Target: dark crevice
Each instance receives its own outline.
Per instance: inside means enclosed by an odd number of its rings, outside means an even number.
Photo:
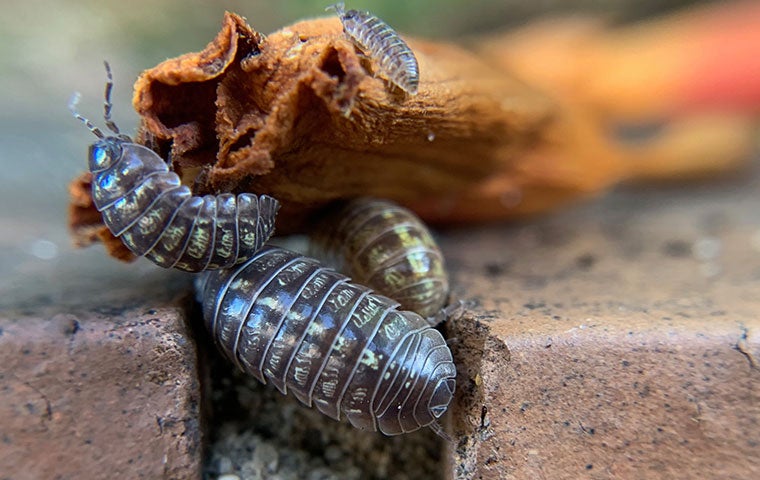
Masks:
[[[186,124],[197,122],[202,123],[204,131],[208,129],[212,132],[216,109],[215,105],[217,81],[198,83],[189,83],[177,85],[168,85],[157,82],[153,84],[153,98],[157,99],[153,110],[157,112],[158,119],[164,126],[171,129]]]
[[[760,365],[757,360],[752,353],[749,346],[747,341],[749,332],[748,328],[742,324],[740,327],[742,333],[739,339],[734,346],[734,349],[741,353],[747,360],[751,369],[756,370],[760,370]]]
[[[337,50],[331,48],[327,53],[323,59],[320,69],[332,77],[337,79],[339,83],[343,83],[346,76],[346,72],[339,58]]]
[[[238,138],[229,148],[229,154],[230,154],[240,149],[248,147],[253,144],[254,138],[257,132],[249,130]]]

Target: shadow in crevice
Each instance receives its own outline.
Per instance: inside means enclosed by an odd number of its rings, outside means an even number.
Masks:
[[[457,370],[457,390],[455,398],[447,416],[447,421],[451,423],[449,430],[453,433],[456,440],[448,467],[453,470],[446,473],[446,478],[470,478],[481,466],[471,463],[479,457],[472,454],[478,450],[478,445],[493,435],[489,414],[489,406],[486,402],[484,379],[480,374],[483,364],[488,362],[487,358],[496,355],[503,355],[509,358],[510,352],[503,343],[496,344],[487,323],[480,320],[483,316],[470,308],[455,322],[446,325],[446,337],[453,339],[450,344]]]

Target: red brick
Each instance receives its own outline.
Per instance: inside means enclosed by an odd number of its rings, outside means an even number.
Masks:
[[[442,238],[457,295],[470,303],[465,317],[447,326],[459,371],[457,396],[449,417],[456,440],[449,453],[448,478],[466,479],[599,478],[760,478],[760,258],[760,218],[756,215],[757,185],[736,183],[704,189],[616,194],[599,203],[528,225],[452,232]]]
[[[2,396],[0,403],[0,477],[13,479],[182,478],[199,478],[201,453],[199,422],[199,387],[194,346],[185,327],[183,310],[178,306],[165,305],[156,309],[142,308],[77,309],[69,313],[37,312],[14,315],[12,311],[0,313],[0,389]]]

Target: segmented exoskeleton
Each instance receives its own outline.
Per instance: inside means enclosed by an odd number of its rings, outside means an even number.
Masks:
[[[334,419],[346,418],[355,427],[394,435],[413,431],[425,426],[440,430],[436,420],[444,414],[451,400],[455,386],[455,369],[450,351],[441,334],[416,313],[397,310],[398,303],[350,281],[348,277],[321,265],[318,261],[278,247],[264,246],[254,257],[234,268],[204,273],[196,283],[196,296],[203,304],[204,322],[224,355],[241,368],[264,383],[270,381],[283,393],[291,393],[302,403],[316,408]]]
[[[432,317],[439,313],[448,299],[449,285],[443,255],[429,230],[419,218],[410,211],[390,201],[359,197],[332,211],[319,224],[311,235],[310,253],[350,276],[355,280],[399,302],[403,309],[413,311],[425,317]]]
[[[393,83],[411,95],[417,94],[419,82],[419,69],[417,60],[413,52],[396,31],[383,21],[370,13],[353,10],[345,11],[345,5],[341,2],[327,8],[335,10],[341,21],[344,31],[357,46],[377,62],[380,71]]]
[[[116,136],[106,136],[88,120],[75,111],[78,95],[72,100],[70,108],[75,117],[83,122],[99,139],[89,149],[89,170],[93,174],[92,187],[93,202],[110,231],[138,256],[145,256],[158,265],[192,272],[229,267],[248,258],[266,242],[273,232],[275,219],[279,204],[276,199],[265,195],[258,196],[251,194],[193,196],[189,188],[181,184],[180,179],[157,153],[132,141],[130,137],[121,133],[111,118],[112,106],[110,96],[113,84],[110,68],[106,62],[107,80],[105,91],[104,116],[106,125]]]

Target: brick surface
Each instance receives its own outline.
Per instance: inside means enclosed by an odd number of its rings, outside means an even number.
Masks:
[[[56,266],[47,265],[55,283],[37,279],[31,269],[25,274],[16,271],[17,296],[6,296],[0,315],[0,479],[158,478],[177,479],[200,478],[201,434],[199,423],[200,395],[195,346],[185,326],[186,300],[176,293],[188,287],[161,272],[148,274],[133,266],[133,273],[121,279],[107,263],[94,261],[101,272],[88,276],[86,266],[76,267],[76,260],[63,258]],[[65,299],[57,297],[61,290],[72,290]],[[103,254],[94,250],[92,259]]]
[[[459,368],[458,395],[450,417],[457,442],[450,450],[447,477],[460,479],[533,478],[760,478],[760,253],[760,224],[758,175],[711,186],[615,193],[606,200],[527,225],[450,233],[443,240],[458,296],[470,302],[464,318],[447,326]]]
[[[760,171],[744,177],[706,186],[624,192],[520,226],[470,228],[442,233],[441,240],[453,276],[454,295],[468,302],[466,317],[448,326],[460,373],[457,399],[448,416],[457,442],[444,458],[451,478],[760,478],[760,385],[758,324],[760,271]],[[99,248],[71,252],[65,231],[52,232],[47,223],[4,218],[0,239],[0,406],[0,478],[194,478],[200,466],[196,370],[177,295],[189,292],[189,277],[159,270],[145,261],[125,266],[107,259]],[[357,454],[357,441],[328,420],[309,424],[290,412],[303,409],[272,394],[272,403],[304,436],[276,443],[281,472],[287,467],[306,476],[318,462],[322,473],[335,466],[334,455],[359,478],[368,471],[415,471],[404,462],[426,465],[438,452],[430,436],[411,447],[410,439],[375,439],[388,449],[373,462]],[[271,431],[277,417],[227,412],[211,451],[228,460],[235,437],[251,438]],[[251,412],[262,412],[262,396],[242,385],[228,384],[223,387],[250,398]],[[301,471],[291,460],[295,451],[311,456]],[[246,459],[256,442],[239,441],[237,452]],[[57,244],[57,256],[37,248]],[[257,429],[246,422],[254,417],[265,427]],[[328,447],[312,448],[318,435]],[[379,451],[364,440],[365,452]]]
[[[760,338],[758,287],[760,280],[760,174],[738,182],[673,190],[620,192],[594,203],[521,226],[487,227],[446,232],[440,237],[453,276],[454,295],[469,303],[465,317],[447,326],[459,369],[458,396],[448,416],[456,441],[444,459],[452,478],[755,478],[760,471]],[[121,266],[105,259],[101,250],[83,252],[64,251],[52,262],[0,251],[0,265],[15,265],[0,281],[3,293],[0,303],[0,426],[0,472],[8,478],[196,478],[201,460],[195,354],[183,321],[184,303],[176,299],[189,291],[188,278],[161,271],[145,263]],[[332,465],[309,446],[317,432],[336,431],[327,436],[332,454],[339,450],[348,465],[358,443],[338,431],[338,424],[315,416],[313,427],[296,417],[304,438],[275,443],[282,471],[294,450],[321,460],[322,472]],[[230,411],[212,452],[228,456],[235,436],[268,433],[278,421]],[[411,452],[409,440],[399,437],[377,461],[398,464],[403,452]],[[287,418],[304,409],[273,394],[271,404]],[[224,387],[251,398],[252,412],[262,412],[262,397],[238,384]],[[356,465],[345,471],[381,471],[368,461],[354,456]],[[241,460],[263,440],[239,441]],[[247,423],[252,417],[267,427],[258,430]],[[314,462],[303,461],[305,476]],[[391,445],[388,439],[376,438],[380,445]]]

